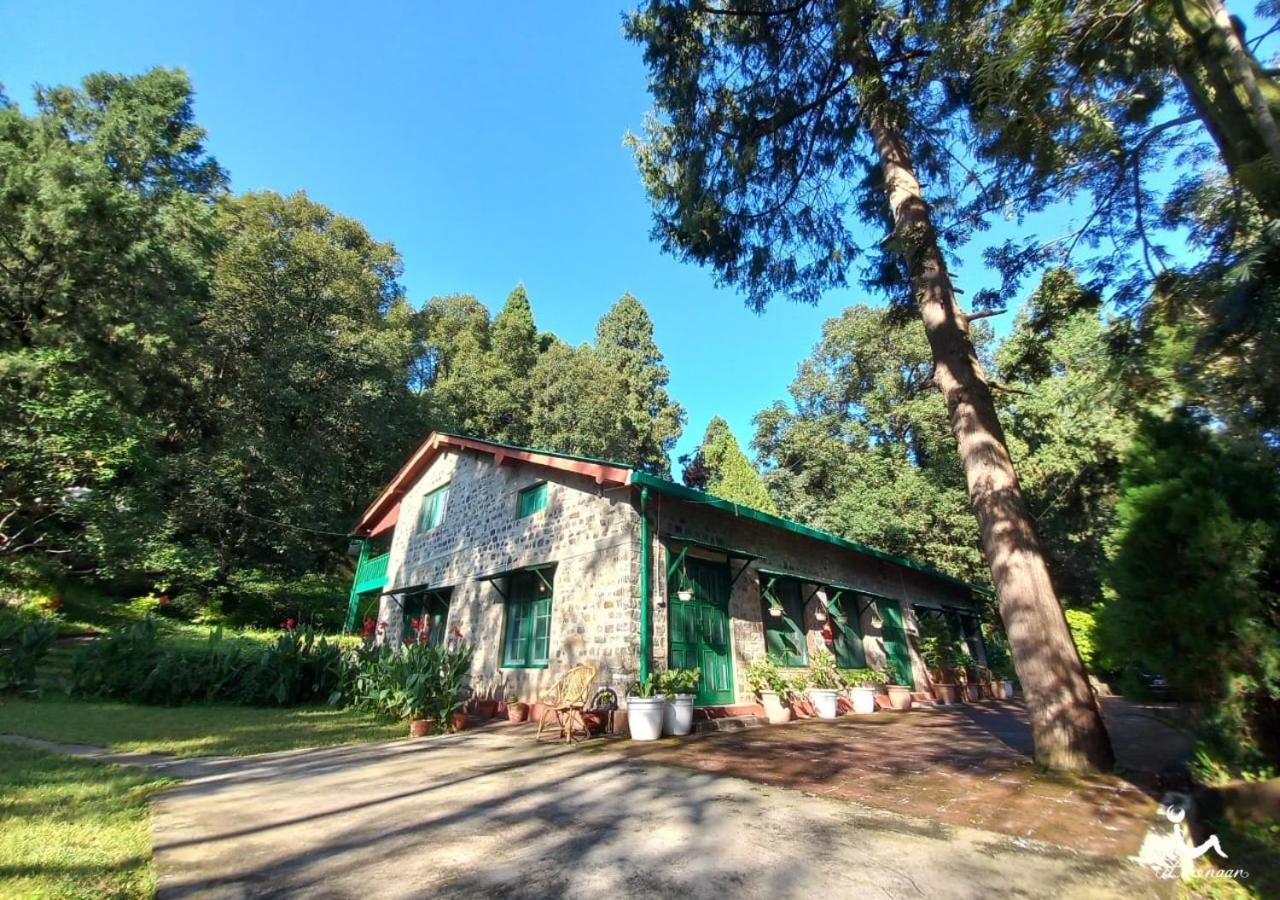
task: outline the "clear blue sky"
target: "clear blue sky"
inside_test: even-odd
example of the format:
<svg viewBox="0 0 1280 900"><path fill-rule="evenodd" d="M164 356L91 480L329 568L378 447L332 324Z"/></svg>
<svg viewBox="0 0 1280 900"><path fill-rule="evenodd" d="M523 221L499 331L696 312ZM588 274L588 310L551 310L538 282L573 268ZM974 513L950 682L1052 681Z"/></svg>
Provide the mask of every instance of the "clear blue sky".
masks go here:
<svg viewBox="0 0 1280 900"><path fill-rule="evenodd" d="M713 288L711 274L662 255L649 239L650 211L622 136L650 107L639 49L620 36L620 2L491 4L358 2L86 3L0 0L0 78L12 99L29 110L32 85L75 82L92 70L136 73L156 65L183 67L195 85L197 119L209 132L208 147L230 173L234 190L298 191L364 222L375 237L395 243L405 261L404 286L415 305L441 293L473 293L495 311L515 283L525 283L539 326L574 344L591 338L597 318L626 290L640 298L654 318L657 340L671 369L671 393L688 409L688 424L677 453L692 450L711 415L723 415L745 446L752 436L751 416L784 393L798 363L816 342L823 319L865 296L859 290L831 294L816 309L778 301L763 317L748 313L736 291ZM970 297L990 280L971 245L956 275ZM1067 230L1065 222L1040 222L1044 235Z"/></svg>

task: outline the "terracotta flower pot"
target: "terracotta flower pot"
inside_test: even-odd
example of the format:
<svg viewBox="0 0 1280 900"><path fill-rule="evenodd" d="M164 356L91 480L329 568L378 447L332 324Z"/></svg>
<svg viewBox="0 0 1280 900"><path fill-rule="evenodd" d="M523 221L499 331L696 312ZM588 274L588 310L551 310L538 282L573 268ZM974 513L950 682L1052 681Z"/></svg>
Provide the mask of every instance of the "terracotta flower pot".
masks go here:
<svg viewBox="0 0 1280 900"><path fill-rule="evenodd" d="M517 723L521 723L527 720L529 713L529 705L523 702L517 702L507 704L507 716L510 722Z"/></svg>
<svg viewBox="0 0 1280 900"><path fill-rule="evenodd" d="M480 718L487 720L496 717L498 706L498 700L487 699L489 700L480 700L475 703L477 713Z"/></svg>
<svg viewBox="0 0 1280 900"><path fill-rule="evenodd" d="M459 732L465 729L467 724L467 714L462 711L458 711L451 714L450 721L450 730L454 732Z"/></svg>
<svg viewBox="0 0 1280 900"><path fill-rule="evenodd" d="M967 683L961 687L965 702L976 702L984 699L982 695L982 689L979 684Z"/></svg>
<svg viewBox="0 0 1280 900"><path fill-rule="evenodd" d="M887 690L890 701L894 709L903 711L912 709L912 698L910 688L903 685L889 685Z"/></svg>
<svg viewBox="0 0 1280 900"><path fill-rule="evenodd" d="M933 691L936 701L941 704L947 705L956 704L959 700L959 691L957 685L953 684L933 684Z"/></svg>
<svg viewBox="0 0 1280 900"><path fill-rule="evenodd" d="M428 719L415 719L410 721L409 726L409 732L411 737L422 737L428 734L432 722Z"/></svg>

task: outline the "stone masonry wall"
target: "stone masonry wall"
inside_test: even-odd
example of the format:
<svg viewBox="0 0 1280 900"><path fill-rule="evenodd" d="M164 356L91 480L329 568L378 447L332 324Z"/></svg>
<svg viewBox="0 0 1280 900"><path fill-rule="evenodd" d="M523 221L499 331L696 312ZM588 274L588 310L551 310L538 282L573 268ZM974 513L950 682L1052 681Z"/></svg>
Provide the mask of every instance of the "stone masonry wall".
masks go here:
<svg viewBox="0 0 1280 900"><path fill-rule="evenodd" d="M500 466L486 453L446 450L437 457L403 499L390 550L387 591L406 586L452 587L448 621L475 650L471 686L479 694L500 698L513 694L531 702L569 667L581 663L597 666L597 684L622 689L635 675L638 658L639 613L637 583L638 518L626 488L602 491L591 478L512 461ZM547 669L502 669L501 662L505 608L498 587L475 577L544 562L558 562L554 577ZM423 496L446 483L451 487L442 524L424 535L415 532ZM548 482L547 508L537 514L517 519L518 492L541 481ZM379 617L387 626L387 639L398 642L401 616L398 596L383 596Z"/></svg>
<svg viewBox="0 0 1280 900"><path fill-rule="evenodd" d="M656 668L666 668L668 604L680 600L668 597L665 573L666 555L660 536L671 534L760 555L763 559L744 564L750 568L735 580L730 599L731 634L735 692L740 705L756 702L746 687L745 668L765 651L759 566L796 573L797 577L811 577L852 586L899 601L911 651L916 690L928 690L929 675L913 644L919 628L912 605L973 608L968 590L917 571L734 515L712 507L653 494L649 503L653 550L654 655ZM859 623L869 667L883 669L886 659L881 630L872 626L869 609ZM811 652L821 643L821 624L814 614L828 599L822 591L806 604L805 623ZM737 576L744 563L736 559L730 562L732 576ZM708 555L691 548L691 555Z"/></svg>

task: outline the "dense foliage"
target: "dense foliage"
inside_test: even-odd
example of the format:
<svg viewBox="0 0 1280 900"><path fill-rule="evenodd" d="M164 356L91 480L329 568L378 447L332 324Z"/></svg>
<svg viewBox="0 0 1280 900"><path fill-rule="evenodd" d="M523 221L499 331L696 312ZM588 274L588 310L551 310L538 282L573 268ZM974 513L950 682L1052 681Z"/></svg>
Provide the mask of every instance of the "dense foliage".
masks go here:
<svg viewBox="0 0 1280 900"><path fill-rule="evenodd" d="M234 623L268 625L298 611L341 607L347 530L358 512L431 428L622 460L664 474L685 414L666 392L668 376L645 307L626 294L600 320L594 344L572 349L537 330L525 290L517 286L495 318L472 296L436 297L415 310L400 287L401 261L393 245L374 239L361 224L299 195L229 194L226 175L205 151L185 75L159 69L136 77L93 75L79 88L40 89L31 116L0 100L0 566L37 563L53 578L71 569L125 595L157 589L176 595L195 594Z"/></svg>
<svg viewBox="0 0 1280 900"><path fill-rule="evenodd" d="M1236 763L1252 763L1280 756L1280 512L1280 479L1271 460L1261 460L1224 441L1196 416L1183 414L1172 419L1145 421L1129 454L1122 484L1111 573L1115 596L1100 612L1097 633L1102 654L1162 675L1179 694L1202 702L1209 713L1208 736L1218 753Z"/></svg>

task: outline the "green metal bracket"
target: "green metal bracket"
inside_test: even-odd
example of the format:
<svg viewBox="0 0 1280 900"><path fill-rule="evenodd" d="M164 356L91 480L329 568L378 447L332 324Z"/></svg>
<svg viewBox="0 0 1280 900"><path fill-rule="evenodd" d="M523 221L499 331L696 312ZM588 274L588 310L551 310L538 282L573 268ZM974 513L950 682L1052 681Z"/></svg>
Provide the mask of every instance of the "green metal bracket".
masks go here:
<svg viewBox="0 0 1280 900"><path fill-rule="evenodd" d="M771 610L785 611L783 604L779 601L773 593L773 588L777 580L777 576L770 576L762 592L765 599L769 602Z"/></svg>
<svg viewBox="0 0 1280 900"><path fill-rule="evenodd" d="M687 554L688 549L688 545L683 545L676 556L674 560L670 560L671 551L668 546L667 553L669 560L667 567L667 575L668 587L672 577L678 570L683 563Z"/></svg>
<svg viewBox="0 0 1280 900"><path fill-rule="evenodd" d="M732 591L733 587L743 574L745 574L749 567L751 562L749 559L744 559L738 573L732 577L729 586L730 593Z"/></svg>

